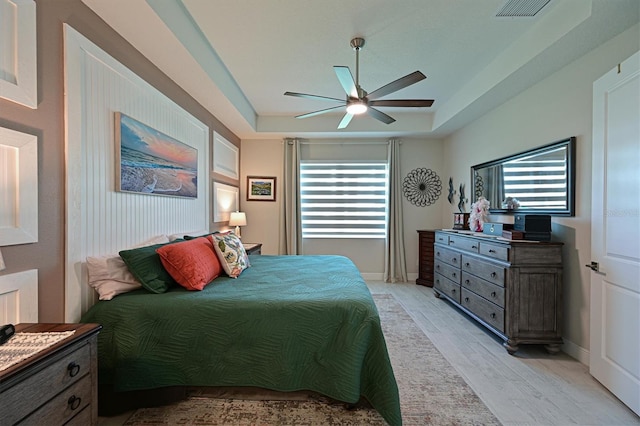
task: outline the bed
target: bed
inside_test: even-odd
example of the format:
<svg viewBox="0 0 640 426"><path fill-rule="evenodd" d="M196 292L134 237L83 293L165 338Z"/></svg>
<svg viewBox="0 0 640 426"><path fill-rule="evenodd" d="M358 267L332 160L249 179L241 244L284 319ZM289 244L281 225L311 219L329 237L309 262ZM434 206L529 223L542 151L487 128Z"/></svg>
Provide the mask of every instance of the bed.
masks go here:
<svg viewBox="0 0 640 426"><path fill-rule="evenodd" d="M236 279L221 275L201 291L192 291L176 286L161 295L139 290L120 295L109 301L99 301L83 315L81 322L101 323L103 327L98 339L99 382L121 392L177 386L247 386L286 392L304 390L320 393L336 400L354 404L364 397L391 425L401 424L398 390L380 324L380 319L370 292L355 265L344 256L251 256L251 266Z"/></svg>

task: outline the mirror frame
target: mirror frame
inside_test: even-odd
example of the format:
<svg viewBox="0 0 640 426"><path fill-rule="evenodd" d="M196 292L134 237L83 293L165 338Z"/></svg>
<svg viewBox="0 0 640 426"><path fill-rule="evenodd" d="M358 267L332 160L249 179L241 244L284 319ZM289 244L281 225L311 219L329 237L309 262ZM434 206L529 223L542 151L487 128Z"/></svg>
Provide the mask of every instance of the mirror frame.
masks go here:
<svg viewBox="0 0 640 426"><path fill-rule="evenodd" d="M571 137L533 149L522 152L483 163L471 166L471 201L473 204L476 200L475 181L475 174L476 170L501 164L521 158L541 153L564 146L567 146L567 187L566 208L561 208L555 209L551 208L541 209L522 208L514 210L510 210L501 208L490 208L489 213L506 214L518 214L522 213L541 214L546 214L554 216L575 216L575 207L576 157L575 153L576 145L576 137Z"/></svg>

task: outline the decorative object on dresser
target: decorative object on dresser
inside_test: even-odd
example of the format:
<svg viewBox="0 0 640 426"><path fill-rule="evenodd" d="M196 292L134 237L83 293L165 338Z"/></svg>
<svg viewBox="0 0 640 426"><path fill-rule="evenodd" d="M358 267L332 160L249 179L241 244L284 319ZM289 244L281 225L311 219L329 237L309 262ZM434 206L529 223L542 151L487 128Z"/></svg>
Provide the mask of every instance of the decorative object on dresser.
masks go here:
<svg viewBox="0 0 640 426"><path fill-rule="evenodd" d="M30 334L44 334L51 335L55 333L72 332L70 335L24 359L13 364L0 372L0 406L2 406L2 424L72 424L97 425L97 336L102 326L96 324L17 324L15 336ZM4 350L11 340L0 349Z"/></svg>
<svg viewBox="0 0 640 426"><path fill-rule="evenodd" d="M416 280L416 284L429 287L433 287L434 272L433 268L434 256L434 252L435 230L418 230L418 246L419 252L418 277Z"/></svg>
<svg viewBox="0 0 640 426"><path fill-rule="evenodd" d="M434 290L436 297L443 297L501 338L509 354L517 352L519 344L543 344L550 353L557 353L561 344L562 296L562 242L503 241L494 237L447 231L436 231L434 250Z"/></svg>
<svg viewBox="0 0 640 426"><path fill-rule="evenodd" d="M551 215L521 214L514 214L514 223L513 228L515 230L524 232L524 238L528 240L541 241L551 241Z"/></svg>
<svg viewBox="0 0 640 426"><path fill-rule="evenodd" d="M453 229L460 230L468 230L469 228L469 217L470 213L454 213L454 218Z"/></svg>
<svg viewBox="0 0 640 426"><path fill-rule="evenodd" d="M249 255L261 255L261 253L262 243L243 243L243 245L248 256Z"/></svg>

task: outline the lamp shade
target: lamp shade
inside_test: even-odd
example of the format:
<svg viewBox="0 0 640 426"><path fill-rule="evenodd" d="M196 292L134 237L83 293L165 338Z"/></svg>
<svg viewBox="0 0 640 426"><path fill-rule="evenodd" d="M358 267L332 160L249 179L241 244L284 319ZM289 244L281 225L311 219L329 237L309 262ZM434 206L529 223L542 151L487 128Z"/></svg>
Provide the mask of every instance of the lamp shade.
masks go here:
<svg viewBox="0 0 640 426"><path fill-rule="evenodd" d="M247 224L246 218L246 214L243 212L230 212L229 226L246 226Z"/></svg>

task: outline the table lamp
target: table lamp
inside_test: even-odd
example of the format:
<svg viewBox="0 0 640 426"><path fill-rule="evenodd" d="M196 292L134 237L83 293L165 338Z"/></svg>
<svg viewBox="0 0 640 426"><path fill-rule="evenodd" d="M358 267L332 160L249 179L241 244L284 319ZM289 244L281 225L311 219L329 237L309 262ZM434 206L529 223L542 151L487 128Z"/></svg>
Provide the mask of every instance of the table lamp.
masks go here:
<svg viewBox="0 0 640 426"><path fill-rule="evenodd" d="M240 230L240 226L247 226L246 215L244 212L230 212L229 226L235 226L235 233L240 239L241 237Z"/></svg>

